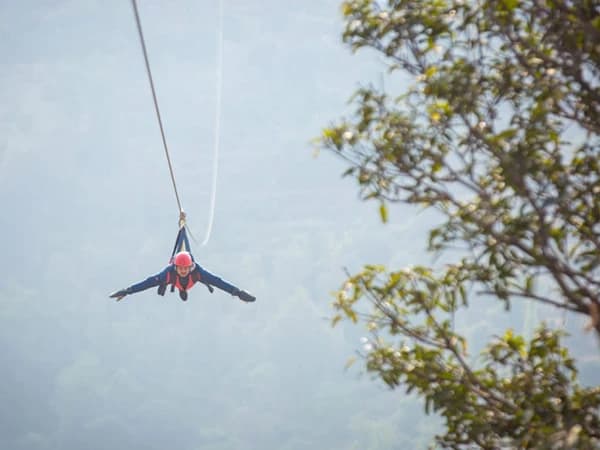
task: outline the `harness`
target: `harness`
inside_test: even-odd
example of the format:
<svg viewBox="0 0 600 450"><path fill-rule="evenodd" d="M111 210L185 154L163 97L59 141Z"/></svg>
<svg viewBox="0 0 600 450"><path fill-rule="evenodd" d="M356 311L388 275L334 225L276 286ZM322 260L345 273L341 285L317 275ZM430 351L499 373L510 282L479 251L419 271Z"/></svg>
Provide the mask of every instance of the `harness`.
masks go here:
<svg viewBox="0 0 600 450"><path fill-rule="evenodd" d="M174 266L173 265L167 273L166 280L164 284L159 285L157 293L162 296L166 293L167 284L171 286L170 291L173 292L177 288L180 292L189 290L197 282L204 284L212 294L214 290L212 286L202 280L199 272L195 270L191 271L187 276L182 278L178 275Z"/></svg>
<svg viewBox="0 0 600 450"><path fill-rule="evenodd" d="M199 271L194 267L187 276L182 279L177 273L174 264L167 273L166 281L158 286L157 294L163 296L164 296L168 284L172 285L170 291L174 292L175 288L179 289L180 294L188 290L197 282L203 283L211 293L215 290L211 285L201 279L202 278ZM184 251L190 251L190 247L186 232L185 220L186 216L182 209L180 212L179 229L173 249L170 262L173 263L174 257L177 252Z"/></svg>

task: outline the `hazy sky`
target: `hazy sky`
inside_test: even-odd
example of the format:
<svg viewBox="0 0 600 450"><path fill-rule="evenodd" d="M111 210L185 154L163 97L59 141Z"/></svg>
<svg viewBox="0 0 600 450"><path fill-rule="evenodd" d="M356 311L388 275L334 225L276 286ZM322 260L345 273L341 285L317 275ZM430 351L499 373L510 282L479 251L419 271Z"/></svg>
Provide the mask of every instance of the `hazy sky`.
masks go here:
<svg viewBox="0 0 600 450"><path fill-rule="evenodd" d="M194 288L186 305L172 295L161 299L151 289L116 304L107 294L159 271L167 263L177 230L178 213L129 1L48 1L0 2L0 191L2 247L0 290L0 344L6 368L0 398L1 445L18 448L96 448L89 442L108 441L113 448L163 448L177 436L183 448L218 448L201 440L227 435L222 448L313 448L326 441L330 448L346 448L379 439L383 419L389 440L401 442L396 424L404 414L414 418L414 412L398 409L397 399L366 377L342 369L359 346L361 331L329 328L331 293L343 281L345 266L354 271L367 262L406 264L423 258L414 234L401 231L419 222L393 211L391 225L380 226L376 205L359 203L354 181L339 178L346 166L328 154L315 158L310 141L331 121L347 112L347 100L360 83L379 80L383 68L373 55L353 56L341 43L342 25L338 0L313 0L300 2L223 0L222 114L214 224L208 245L199 248L208 224L214 161L219 3L215 1L139 1L139 9L179 191L192 233L194 254L204 267L256 295L259 301L249 306L219 291L211 295L202 287ZM174 430L163 428L174 420ZM124 414L125 424L114 418ZM386 244L391 237L398 247Z"/></svg>
<svg viewBox="0 0 600 450"><path fill-rule="evenodd" d="M140 221L141 240L176 224L177 210L150 95L130 2L64 2L2 3L2 26L1 119L2 141L0 167L7 202L17 194L22 197L13 216L58 227L69 227L78 234L81 221L106 222L106 233L118 234L117 223ZM340 45L341 24L338 1L303 2L291 7L278 2L223 2L223 89L217 201L213 239L221 239L220 226L245 213L266 221L277 220L289 200L297 204L294 210L304 218L330 213L321 206L339 203L340 191L355 205L352 184L338 179L343 166L329 157L314 159L308 142L330 121L342 113L351 91L367 78L377 79L382 68L368 58L354 58ZM215 127L218 2L141 2L139 6L164 123L182 201L193 229L201 239L206 230L213 172L213 144ZM9 259L18 258L19 245ZM124 236L117 236L119 246L124 243Z"/></svg>

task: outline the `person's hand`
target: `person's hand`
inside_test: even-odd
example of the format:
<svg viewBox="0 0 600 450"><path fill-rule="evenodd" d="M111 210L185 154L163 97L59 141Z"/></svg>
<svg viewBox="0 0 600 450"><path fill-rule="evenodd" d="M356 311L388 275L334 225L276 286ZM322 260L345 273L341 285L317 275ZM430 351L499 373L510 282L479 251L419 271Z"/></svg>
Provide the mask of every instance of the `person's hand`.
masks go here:
<svg viewBox="0 0 600 450"><path fill-rule="evenodd" d="M110 294L109 298L115 298L117 302L118 301L119 301L127 295L128 295L128 290L126 289L122 289Z"/></svg>
<svg viewBox="0 0 600 450"><path fill-rule="evenodd" d="M239 290L233 294L238 297L243 301L246 302L254 302L257 298L244 290Z"/></svg>

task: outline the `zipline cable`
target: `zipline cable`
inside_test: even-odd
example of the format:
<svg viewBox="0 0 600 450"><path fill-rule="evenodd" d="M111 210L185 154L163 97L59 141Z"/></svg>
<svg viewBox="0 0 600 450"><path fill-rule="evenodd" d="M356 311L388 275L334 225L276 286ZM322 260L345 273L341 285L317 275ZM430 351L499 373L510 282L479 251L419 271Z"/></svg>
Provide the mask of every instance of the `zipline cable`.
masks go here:
<svg viewBox="0 0 600 450"><path fill-rule="evenodd" d="M208 224L206 234L201 246L205 246L209 240L214 220L216 197L220 140L221 111L222 97L223 73L223 0L219 0L217 48L217 72L216 76L217 80L216 103L214 141L213 158L213 174L211 190L211 198Z"/></svg>
<svg viewBox="0 0 600 450"><path fill-rule="evenodd" d="M141 46L145 62L146 69L152 93L156 115L158 120L163 144L173 186L179 211L182 212L183 210L177 189L176 183L167 145L166 139L159 108L151 71L144 38L140 19L137 6L136 0L132 0L132 4L136 21Z"/></svg>

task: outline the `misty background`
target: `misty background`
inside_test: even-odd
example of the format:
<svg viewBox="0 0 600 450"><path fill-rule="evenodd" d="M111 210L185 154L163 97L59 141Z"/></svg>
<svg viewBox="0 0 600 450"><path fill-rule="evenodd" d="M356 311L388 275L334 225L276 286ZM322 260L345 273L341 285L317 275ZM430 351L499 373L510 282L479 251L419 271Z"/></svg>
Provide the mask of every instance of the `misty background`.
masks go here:
<svg viewBox="0 0 600 450"><path fill-rule="evenodd" d="M347 101L355 89L367 83L391 85L382 62L372 53L354 55L341 44L342 24L339 0L276 1L272 0L223 0L223 83L217 191L212 231L207 246L200 246L208 228L214 160L219 0L139 0L138 5L177 184L193 237L192 250L201 266L257 296L257 303L246 304L217 289L212 295L199 284L182 303L176 293L158 297L154 288L116 302L107 295L160 271L168 262L177 231L178 211L160 136L130 1L0 1L0 233L2 240L0 291L0 351L3 381L0 385L0 449L376 449L426 449L441 422L435 416L425 417L420 401L399 391L391 391L363 371L360 362L346 370L345 363L361 349L365 330L343 324L330 328L332 293L345 279L345 269L353 273L369 262L394 267L437 263L425 250L427 230L437 220L432 214L394 205L389 224L381 225L376 204L360 202L355 181L339 176L348 166L330 154L316 155L311 142L329 122L349 112ZM456 318L456 326L471 338L482 341L510 326L520 332L542 316L573 330L572 351L579 357L583 381L599 384L597 341L582 332L580 320L517 305L510 314L497 302L475 306L471 315Z"/></svg>

